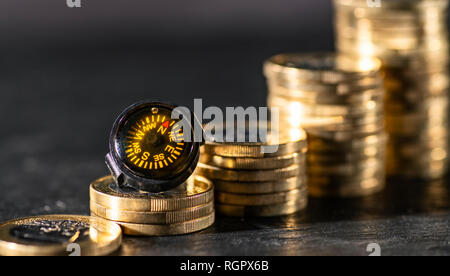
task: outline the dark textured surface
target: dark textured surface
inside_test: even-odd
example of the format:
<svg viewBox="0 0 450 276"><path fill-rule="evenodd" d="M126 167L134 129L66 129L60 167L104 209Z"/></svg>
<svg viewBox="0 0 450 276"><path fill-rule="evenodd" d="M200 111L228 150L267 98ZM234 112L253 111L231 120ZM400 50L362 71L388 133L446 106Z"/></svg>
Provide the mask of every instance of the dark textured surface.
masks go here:
<svg viewBox="0 0 450 276"><path fill-rule="evenodd" d="M259 24L265 17L260 15L248 25L244 21L232 22L230 29L219 20L209 27L207 18L196 23L191 22L177 35L173 35L178 24L170 25L168 33L150 24L137 31L131 27L120 29L108 28L101 24L96 25L91 14L89 24L77 32L64 33L64 26L53 24L46 35L41 32L52 24L38 24L38 17L17 19L17 24L2 24L3 34L10 34L0 46L0 171L0 221L23 216L58 213L89 214L89 182L108 173L103 162L110 128L115 118L127 105L142 99L157 99L191 106L194 98L204 98L204 105L233 106L265 105L266 92L262 70L262 61L277 52L331 50L333 45L330 9L322 9L319 15L316 5L314 10L301 10L308 17L294 16L277 18L277 28L271 29ZM390 180L388 189L381 194L363 199L347 200L312 200L307 211L297 215L272 219L240 219L218 218L215 226L200 233L186 236L155 238L126 238L119 254L132 255L367 255L366 248L369 243L380 243L383 255L450 255L450 185L444 180L427 183ZM41 16L43 22L65 22L63 13L57 21ZM83 34L91 26L95 32ZM140 26L138 19L129 26ZM241 23L245 28L239 33ZM227 14L228 21L234 17ZM37 32L33 30L34 19ZM240 14L241 20L247 16Z"/></svg>

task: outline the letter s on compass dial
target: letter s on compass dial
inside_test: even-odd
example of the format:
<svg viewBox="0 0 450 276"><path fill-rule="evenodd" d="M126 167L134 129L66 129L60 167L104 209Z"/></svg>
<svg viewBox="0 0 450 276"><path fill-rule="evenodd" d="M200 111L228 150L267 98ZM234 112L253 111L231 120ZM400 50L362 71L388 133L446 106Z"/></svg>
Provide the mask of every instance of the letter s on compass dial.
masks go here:
<svg viewBox="0 0 450 276"><path fill-rule="evenodd" d="M171 189L183 183L193 172L198 162L200 144L193 142L194 137L193 122L195 121L193 113L186 114L178 113L177 107L166 104L153 102L135 104L127 109L117 120L112 131L110 141L110 152L106 158L107 165L115 178L119 187L129 186L142 191L151 192L159 192Z"/></svg>

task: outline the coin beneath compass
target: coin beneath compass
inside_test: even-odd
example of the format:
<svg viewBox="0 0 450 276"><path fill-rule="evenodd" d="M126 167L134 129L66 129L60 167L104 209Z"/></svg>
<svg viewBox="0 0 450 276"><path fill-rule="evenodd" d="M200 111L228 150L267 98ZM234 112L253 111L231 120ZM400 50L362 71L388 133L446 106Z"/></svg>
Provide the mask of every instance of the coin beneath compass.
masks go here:
<svg viewBox="0 0 450 276"><path fill-rule="evenodd" d="M122 233L121 229L117 224L101 219L84 216L66 215L48 215L17 219L8 221L0 225L0 255L7 256L67 256L71 254L76 254L86 256L92 256L107 255L112 253L120 247L122 239Z"/></svg>

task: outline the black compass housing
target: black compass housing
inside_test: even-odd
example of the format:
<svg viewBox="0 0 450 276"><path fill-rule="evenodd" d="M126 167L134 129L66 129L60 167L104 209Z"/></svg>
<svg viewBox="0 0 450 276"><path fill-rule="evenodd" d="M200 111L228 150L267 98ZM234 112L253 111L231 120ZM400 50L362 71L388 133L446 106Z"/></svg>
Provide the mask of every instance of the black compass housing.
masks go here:
<svg viewBox="0 0 450 276"><path fill-rule="evenodd" d="M179 110L175 110L177 106L158 102L140 102L128 107L116 120L111 131L109 143L110 151L106 157L106 163L119 188L125 188L130 187L141 191L154 193L166 191L175 188L184 182L193 174L199 159L201 142L194 142L194 126L201 126L192 112L187 113ZM190 131L190 140L186 140L184 134Z"/></svg>

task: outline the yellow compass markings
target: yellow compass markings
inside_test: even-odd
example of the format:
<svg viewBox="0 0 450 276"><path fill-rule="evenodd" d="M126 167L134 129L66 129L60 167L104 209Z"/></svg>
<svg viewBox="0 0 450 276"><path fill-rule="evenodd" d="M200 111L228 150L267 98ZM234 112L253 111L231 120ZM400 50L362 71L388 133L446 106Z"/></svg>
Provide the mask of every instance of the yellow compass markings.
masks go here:
<svg viewBox="0 0 450 276"><path fill-rule="evenodd" d="M163 136L166 132L168 130L161 125L157 132L159 133L160 132Z"/></svg>
<svg viewBox="0 0 450 276"><path fill-rule="evenodd" d="M150 162L149 167L149 169L152 169L153 167L153 162Z"/></svg>
<svg viewBox="0 0 450 276"><path fill-rule="evenodd" d="M161 168L164 168L164 165L162 161L159 161L159 164Z"/></svg>
<svg viewBox="0 0 450 276"><path fill-rule="evenodd" d="M143 159L139 164L138 166L141 168L143 167L144 163Z"/></svg>
<svg viewBox="0 0 450 276"><path fill-rule="evenodd" d="M172 163L174 162L169 156L168 159L171 164Z"/></svg>
<svg viewBox="0 0 450 276"><path fill-rule="evenodd" d="M133 162L137 157L138 156L135 156L129 161Z"/></svg>
<svg viewBox="0 0 450 276"><path fill-rule="evenodd" d="M171 121L173 122L169 125L172 126L175 124L175 121Z"/></svg>
<svg viewBox="0 0 450 276"><path fill-rule="evenodd" d="M159 163L155 162L155 170L159 169L158 168L158 164Z"/></svg>
<svg viewBox="0 0 450 276"><path fill-rule="evenodd" d="M136 154L133 152L131 153L128 155L127 154L127 158L130 158Z"/></svg>
<svg viewBox="0 0 450 276"><path fill-rule="evenodd" d="M160 122L160 115L158 115L157 118L157 122Z"/></svg>
<svg viewBox="0 0 450 276"><path fill-rule="evenodd" d="M183 149L184 148L178 147L176 147L176 149L182 151Z"/></svg>
<svg viewBox="0 0 450 276"><path fill-rule="evenodd" d="M184 146L184 143L177 143L177 145L182 146Z"/></svg>
<svg viewBox="0 0 450 276"><path fill-rule="evenodd" d="M175 155L173 154L172 154L171 157L176 160L179 158Z"/></svg>
<svg viewBox="0 0 450 276"><path fill-rule="evenodd" d="M129 153L133 151L133 150L130 146L128 150L127 149L125 153Z"/></svg>
<svg viewBox="0 0 450 276"><path fill-rule="evenodd" d="M145 134L145 133L140 130L139 130L138 134L137 132L135 139L136 137L136 140L142 140L144 138Z"/></svg>
<svg viewBox="0 0 450 276"><path fill-rule="evenodd" d="M156 121L155 120L155 116L153 114L152 116L152 122Z"/></svg>
<svg viewBox="0 0 450 276"><path fill-rule="evenodd" d="M148 166L148 162L145 162L144 167L144 169L147 169Z"/></svg>
<svg viewBox="0 0 450 276"><path fill-rule="evenodd" d="M147 115L146 120L147 124L150 124L150 119Z"/></svg>
<svg viewBox="0 0 450 276"><path fill-rule="evenodd" d="M168 166L168 162L165 160L163 161L166 166Z"/></svg>
<svg viewBox="0 0 450 276"><path fill-rule="evenodd" d="M176 155L179 155L177 156L181 155L181 153L177 151L172 152Z"/></svg>
<svg viewBox="0 0 450 276"><path fill-rule="evenodd" d="M166 118L164 115L161 121L161 122L165 122L165 118Z"/></svg>

